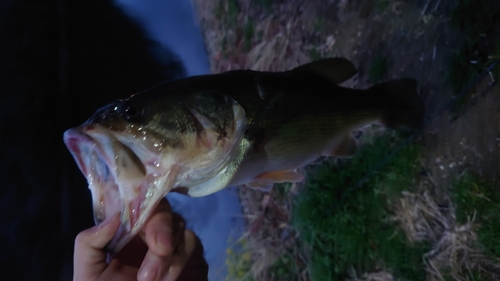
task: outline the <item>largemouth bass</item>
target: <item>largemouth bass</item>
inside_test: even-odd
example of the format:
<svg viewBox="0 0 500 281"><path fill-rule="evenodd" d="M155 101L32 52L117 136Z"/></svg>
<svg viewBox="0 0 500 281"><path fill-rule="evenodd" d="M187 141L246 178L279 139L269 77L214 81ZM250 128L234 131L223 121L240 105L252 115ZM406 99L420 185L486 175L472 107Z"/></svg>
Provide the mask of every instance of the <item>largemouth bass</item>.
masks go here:
<svg viewBox="0 0 500 281"><path fill-rule="evenodd" d="M124 100L119 100L100 109L84 124L65 132L64 140L89 184L93 198L95 222L99 223L112 214L121 211L121 228L108 246L110 253L116 253L138 232L158 203L168 192L175 191L196 197L208 195L229 186L241 185L266 189L276 182L298 182L304 177L295 170L324 155L343 156L351 154L354 140L349 136L352 130L367 124L378 123L391 127L419 128L422 124L423 106L417 94L417 83L410 79L394 80L376 85L366 90L358 90L338 86L358 72L350 61L340 58L331 58L307 64L285 72L261 72L246 70L231 71L221 74L197 76L164 83Z"/></svg>

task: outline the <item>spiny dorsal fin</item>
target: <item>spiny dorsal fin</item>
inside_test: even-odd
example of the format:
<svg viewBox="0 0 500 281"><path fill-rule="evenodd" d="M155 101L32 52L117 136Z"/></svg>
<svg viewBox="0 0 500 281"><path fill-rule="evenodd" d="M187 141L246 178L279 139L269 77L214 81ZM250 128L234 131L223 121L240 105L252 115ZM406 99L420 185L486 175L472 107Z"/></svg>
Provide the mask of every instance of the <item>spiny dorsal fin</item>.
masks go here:
<svg viewBox="0 0 500 281"><path fill-rule="evenodd" d="M314 75L330 81L335 84L339 84L347 80L356 74L357 70L353 63L346 59L342 58L329 58L302 65L292 70L292 71L297 73L309 75Z"/></svg>

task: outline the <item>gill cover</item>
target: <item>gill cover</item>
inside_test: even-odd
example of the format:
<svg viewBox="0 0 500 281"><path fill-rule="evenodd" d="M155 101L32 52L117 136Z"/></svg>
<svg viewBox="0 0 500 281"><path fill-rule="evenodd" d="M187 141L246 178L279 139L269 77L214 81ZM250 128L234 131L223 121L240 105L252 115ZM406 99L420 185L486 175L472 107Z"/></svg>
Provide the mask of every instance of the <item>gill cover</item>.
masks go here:
<svg viewBox="0 0 500 281"><path fill-rule="evenodd" d="M189 110L193 116L197 127L197 145L199 149L205 150L205 153L197 154L191 166L193 169L188 174L190 181L187 187L188 189L187 194L194 197L204 196L225 188L235 173L248 147L245 144L244 137L246 129L246 119L245 112L241 105L232 98L228 96L216 93L201 93L193 96L185 105Z"/></svg>

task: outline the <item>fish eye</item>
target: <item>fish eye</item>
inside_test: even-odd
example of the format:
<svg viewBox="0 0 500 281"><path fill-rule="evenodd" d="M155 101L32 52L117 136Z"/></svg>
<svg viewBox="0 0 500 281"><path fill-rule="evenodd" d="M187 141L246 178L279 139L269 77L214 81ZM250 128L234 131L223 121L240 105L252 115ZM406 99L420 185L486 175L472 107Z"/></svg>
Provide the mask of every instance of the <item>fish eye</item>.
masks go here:
<svg viewBox="0 0 500 281"><path fill-rule="evenodd" d="M128 121L131 121L141 116L142 114L142 110L141 110L137 107L133 105L127 104L125 104L120 108L119 113L121 117Z"/></svg>
<svg viewBox="0 0 500 281"><path fill-rule="evenodd" d="M130 106L126 108L124 112L129 118L135 116L137 113L137 109L135 107L131 106Z"/></svg>

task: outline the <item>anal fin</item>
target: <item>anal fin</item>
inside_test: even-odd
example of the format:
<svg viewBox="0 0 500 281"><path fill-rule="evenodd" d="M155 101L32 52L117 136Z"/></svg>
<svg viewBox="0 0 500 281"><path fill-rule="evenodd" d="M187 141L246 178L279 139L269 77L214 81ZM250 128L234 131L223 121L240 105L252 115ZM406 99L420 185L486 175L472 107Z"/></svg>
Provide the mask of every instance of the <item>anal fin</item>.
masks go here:
<svg viewBox="0 0 500 281"><path fill-rule="evenodd" d="M301 174L295 171L289 170L285 170L287 171L279 171L267 172L258 176L257 179L267 179L272 181L276 183L291 182L299 182L303 180L304 176Z"/></svg>
<svg viewBox="0 0 500 281"><path fill-rule="evenodd" d="M274 182L270 180L266 179L255 179L255 180L249 183L244 184L244 186L257 190L260 190L265 192L269 192L272 188L274 184Z"/></svg>
<svg viewBox="0 0 500 281"><path fill-rule="evenodd" d="M335 149L331 152L331 156L340 157L351 157L356 153L357 149L357 143L354 137L350 132L341 142L338 146L334 148Z"/></svg>
<svg viewBox="0 0 500 281"><path fill-rule="evenodd" d="M277 171L267 172L262 174L257 177L251 182L244 185L251 188L258 189L264 191L269 191L273 187L274 183L293 182L299 182L303 180L304 176L298 172L289 170L283 171Z"/></svg>

